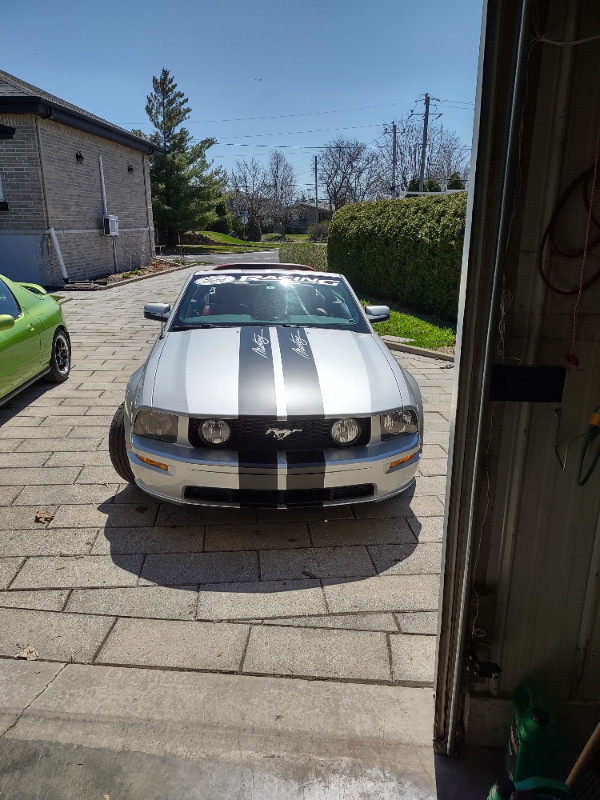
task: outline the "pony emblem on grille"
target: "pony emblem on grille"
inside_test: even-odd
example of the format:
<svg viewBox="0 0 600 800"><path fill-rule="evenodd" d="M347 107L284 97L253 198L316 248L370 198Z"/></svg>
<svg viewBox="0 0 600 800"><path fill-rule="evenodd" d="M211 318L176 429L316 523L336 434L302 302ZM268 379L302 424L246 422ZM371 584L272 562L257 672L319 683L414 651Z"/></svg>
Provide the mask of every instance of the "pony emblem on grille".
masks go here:
<svg viewBox="0 0 600 800"><path fill-rule="evenodd" d="M266 435L272 434L275 439L279 441L283 440L294 433L303 431L301 428L290 429L286 428L271 428L267 428Z"/></svg>

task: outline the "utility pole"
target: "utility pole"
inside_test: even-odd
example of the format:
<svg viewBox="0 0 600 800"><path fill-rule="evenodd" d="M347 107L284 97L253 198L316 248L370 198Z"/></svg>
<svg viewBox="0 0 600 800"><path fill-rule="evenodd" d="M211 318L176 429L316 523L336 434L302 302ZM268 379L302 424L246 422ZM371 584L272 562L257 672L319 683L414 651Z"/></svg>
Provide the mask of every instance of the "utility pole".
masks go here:
<svg viewBox="0 0 600 800"><path fill-rule="evenodd" d="M396 181L397 159L397 128L396 123L393 123L393 146L392 169L392 181L391 190L392 198L396 199L398 195L397 192Z"/></svg>
<svg viewBox="0 0 600 800"><path fill-rule="evenodd" d="M427 137L430 97L427 92L425 95L425 107L424 120L423 137L421 153L421 164L419 184L419 192L424 192L424 184L425 162L427 143Z"/></svg>
<svg viewBox="0 0 600 800"><path fill-rule="evenodd" d="M318 197L318 182L317 161L317 157L315 154L314 159L314 165L315 187L315 218L316 236L318 240L319 234L319 220Z"/></svg>

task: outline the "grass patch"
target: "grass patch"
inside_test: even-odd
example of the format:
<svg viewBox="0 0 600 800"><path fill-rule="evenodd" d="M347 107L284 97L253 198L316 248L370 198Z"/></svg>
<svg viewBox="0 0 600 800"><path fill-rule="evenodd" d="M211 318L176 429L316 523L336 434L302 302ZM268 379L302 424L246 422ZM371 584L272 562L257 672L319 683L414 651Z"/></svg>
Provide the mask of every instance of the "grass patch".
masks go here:
<svg viewBox="0 0 600 800"><path fill-rule="evenodd" d="M389 322L375 324L374 328L379 335L390 335L414 340L409 343L415 346L433 350L454 346L456 339L456 330L447 320L427 315L418 315L409 313L405 310L397 310L391 309ZM361 300L367 304L381 304L380 300Z"/></svg>
<svg viewBox="0 0 600 800"><path fill-rule="evenodd" d="M247 242L241 239L218 232L212 231L201 231L197 232L212 244L202 245L186 245L186 247L211 246L215 245L220 246L228 246L231 250L226 250L221 252L237 252L238 248L255 249L277 249L279 243L262 241L260 242Z"/></svg>

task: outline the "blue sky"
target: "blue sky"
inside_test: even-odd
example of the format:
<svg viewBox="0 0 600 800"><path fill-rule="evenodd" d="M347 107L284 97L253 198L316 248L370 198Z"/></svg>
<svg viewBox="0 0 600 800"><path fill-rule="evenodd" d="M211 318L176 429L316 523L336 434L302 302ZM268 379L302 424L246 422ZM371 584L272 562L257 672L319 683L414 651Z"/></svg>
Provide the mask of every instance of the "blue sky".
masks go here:
<svg viewBox="0 0 600 800"><path fill-rule="evenodd" d="M444 102L437 104L444 126L457 132L467 144L471 141L481 22L481 0L299 0L232 0L221 2L202 0L119 0L59 0L55 3L38 0L10 4L5 0L2 4L2 69L125 128L152 131L144 110L153 77L165 66L188 97L192 112L186 125L195 138L215 137L218 142L209 152L216 165L232 168L236 158L256 158L266 164L270 148L282 147L295 168L300 191L312 181L312 159L316 148L341 135L371 144L387 122L412 110L422 113L424 92Z"/></svg>

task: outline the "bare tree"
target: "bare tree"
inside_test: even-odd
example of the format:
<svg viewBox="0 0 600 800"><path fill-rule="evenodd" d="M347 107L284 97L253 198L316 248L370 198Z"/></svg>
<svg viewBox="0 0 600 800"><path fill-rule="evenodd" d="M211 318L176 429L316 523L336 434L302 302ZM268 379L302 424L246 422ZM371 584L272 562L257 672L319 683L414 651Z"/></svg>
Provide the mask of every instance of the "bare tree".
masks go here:
<svg viewBox="0 0 600 800"><path fill-rule="evenodd" d="M281 227L282 232L285 232L285 227L291 216L291 206L294 200L296 177L292 166L281 150L273 150L270 154L269 164L267 168L267 189L269 213L274 223Z"/></svg>
<svg viewBox="0 0 600 800"><path fill-rule="evenodd" d="M334 211L349 203L376 198L381 193L381 165L379 153L371 150L363 143L338 137L320 150L318 166L320 182L325 186L330 208Z"/></svg>
<svg viewBox="0 0 600 800"><path fill-rule="evenodd" d="M434 119L429 123L425 167L425 179L435 179L444 189L450 176L456 173L465 178L468 173L469 149L455 132L446 129ZM421 118L406 116L395 121L397 129L397 161L396 186L402 190L407 190L409 183L420 175L423 126ZM391 130L391 125L387 125L385 134L378 139L377 145L386 178L385 183L389 190L392 180L392 168L393 148Z"/></svg>
<svg viewBox="0 0 600 800"><path fill-rule="evenodd" d="M268 178L266 170L254 159L247 161L238 159L228 176L228 187L232 193L234 206L239 212L247 211L250 219L261 220L267 212Z"/></svg>

